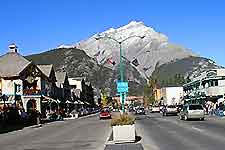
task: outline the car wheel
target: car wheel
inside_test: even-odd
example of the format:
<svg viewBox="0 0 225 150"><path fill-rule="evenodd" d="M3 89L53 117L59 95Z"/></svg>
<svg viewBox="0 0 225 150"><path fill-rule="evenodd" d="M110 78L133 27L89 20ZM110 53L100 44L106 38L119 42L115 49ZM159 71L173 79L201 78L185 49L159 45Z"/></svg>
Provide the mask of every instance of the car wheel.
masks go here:
<svg viewBox="0 0 225 150"><path fill-rule="evenodd" d="M204 117L199 119L202 121L204 121Z"/></svg>
<svg viewBox="0 0 225 150"><path fill-rule="evenodd" d="M180 114L179 116L180 120L183 120L183 118Z"/></svg>
<svg viewBox="0 0 225 150"><path fill-rule="evenodd" d="M187 115L185 115L184 118L185 121L189 120L188 119Z"/></svg>

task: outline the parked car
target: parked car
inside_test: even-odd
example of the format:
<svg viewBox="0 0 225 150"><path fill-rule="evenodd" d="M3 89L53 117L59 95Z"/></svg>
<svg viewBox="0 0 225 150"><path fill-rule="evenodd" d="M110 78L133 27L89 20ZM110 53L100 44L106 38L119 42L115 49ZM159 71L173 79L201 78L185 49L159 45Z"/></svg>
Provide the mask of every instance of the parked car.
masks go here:
<svg viewBox="0 0 225 150"><path fill-rule="evenodd" d="M204 120L205 116L205 114L203 106L199 104L191 104L187 105L183 106L183 107L179 115L179 117L182 121L182 119L186 120L191 119L197 119Z"/></svg>
<svg viewBox="0 0 225 150"><path fill-rule="evenodd" d="M106 108L103 108L100 112L99 114L99 118L102 119L111 119L111 117L110 110Z"/></svg>
<svg viewBox="0 0 225 150"><path fill-rule="evenodd" d="M138 115L145 115L145 108L141 107L137 109L136 108L135 114Z"/></svg>
<svg viewBox="0 0 225 150"><path fill-rule="evenodd" d="M165 106L165 109L163 111L163 116L173 115L177 115L178 111L177 113L177 107L174 105L168 105L170 106Z"/></svg>
<svg viewBox="0 0 225 150"><path fill-rule="evenodd" d="M150 112L155 113L159 113L160 111L160 107L155 105L156 106L152 106L152 111Z"/></svg>

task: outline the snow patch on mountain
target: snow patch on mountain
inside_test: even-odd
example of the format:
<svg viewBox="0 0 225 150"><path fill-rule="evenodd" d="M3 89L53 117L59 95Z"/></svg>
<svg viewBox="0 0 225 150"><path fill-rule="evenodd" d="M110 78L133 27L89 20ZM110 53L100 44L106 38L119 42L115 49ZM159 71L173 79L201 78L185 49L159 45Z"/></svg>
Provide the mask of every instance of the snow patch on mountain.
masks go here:
<svg viewBox="0 0 225 150"><path fill-rule="evenodd" d="M138 66L134 66L141 74L143 76L147 77L151 75L157 65L164 64L175 60L184 58L192 56L197 56L189 50L180 46L170 43L167 36L161 33L155 31L153 28L146 26L143 22L131 21L130 23L124 26L115 29L111 28L101 33L96 34L89 38L73 45L70 47L75 47L83 50L91 57L95 59L99 64L104 64L112 69L115 66L111 66L105 63L109 57L118 65L120 60L119 58L120 54L120 50L118 42L123 41L121 45L122 45L123 56L125 57L128 62L131 62L135 59L137 59L139 64ZM146 36L142 39L137 37L129 38L133 36ZM96 37L102 37L98 40L96 40ZM116 40L109 39L111 38Z"/></svg>

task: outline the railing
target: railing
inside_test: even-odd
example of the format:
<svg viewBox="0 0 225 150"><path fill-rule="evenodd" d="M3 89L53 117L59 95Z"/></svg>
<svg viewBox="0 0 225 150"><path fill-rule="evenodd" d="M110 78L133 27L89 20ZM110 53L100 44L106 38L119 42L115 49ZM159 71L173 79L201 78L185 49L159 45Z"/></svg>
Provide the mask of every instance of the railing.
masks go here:
<svg viewBox="0 0 225 150"><path fill-rule="evenodd" d="M41 90L33 89L27 89L23 90L23 95L41 95Z"/></svg>

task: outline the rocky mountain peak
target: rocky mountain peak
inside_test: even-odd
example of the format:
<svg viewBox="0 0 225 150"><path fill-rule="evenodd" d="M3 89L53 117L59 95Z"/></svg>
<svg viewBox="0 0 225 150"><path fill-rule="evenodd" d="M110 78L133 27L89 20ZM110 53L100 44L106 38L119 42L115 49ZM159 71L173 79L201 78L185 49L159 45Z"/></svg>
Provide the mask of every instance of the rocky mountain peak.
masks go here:
<svg viewBox="0 0 225 150"><path fill-rule="evenodd" d="M146 36L142 39L136 37L128 39L122 43L123 56L125 57L128 62L132 62L135 58L138 62L138 66L133 66L144 76L150 76L154 70L156 66L170 62L177 59L180 59L196 55L187 49L174 44L170 44L167 36L159 32L157 32L152 28L147 26L142 22L132 21L124 26L115 29L111 28L101 33L93 35L93 36L74 45L74 47L84 50L89 56L95 58L99 64L105 62L109 57L119 65L119 44L113 40L106 37L109 37L115 39L118 41L122 41L127 38L133 36ZM96 41L96 36L103 37ZM114 67L106 64L107 67Z"/></svg>

